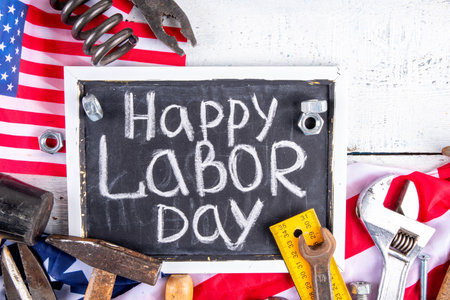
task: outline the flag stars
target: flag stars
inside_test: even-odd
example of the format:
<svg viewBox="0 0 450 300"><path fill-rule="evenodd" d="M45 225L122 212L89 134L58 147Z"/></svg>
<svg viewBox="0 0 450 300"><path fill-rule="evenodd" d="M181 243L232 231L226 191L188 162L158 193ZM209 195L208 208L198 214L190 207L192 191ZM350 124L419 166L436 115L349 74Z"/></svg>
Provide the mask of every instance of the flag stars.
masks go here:
<svg viewBox="0 0 450 300"><path fill-rule="evenodd" d="M21 30L19 28L17 31L17 35L20 36L21 32Z"/></svg>
<svg viewBox="0 0 450 300"><path fill-rule="evenodd" d="M5 56L5 61L7 62L11 62L12 57L8 54L9 55Z"/></svg>
<svg viewBox="0 0 450 300"><path fill-rule="evenodd" d="M15 25L18 25L19 19L17 17L15 20Z"/></svg>
<svg viewBox="0 0 450 300"><path fill-rule="evenodd" d="M4 51L5 47L6 47L3 42L0 44L0 50Z"/></svg>
<svg viewBox="0 0 450 300"><path fill-rule="evenodd" d="M14 44L15 40L14 36L10 38L10 43L13 44Z"/></svg>
<svg viewBox="0 0 450 300"><path fill-rule="evenodd" d="M3 31L7 31L9 34L9 30L12 28L8 25L10 24L8 22L7 24L2 26L4 27Z"/></svg>
<svg viewBox="0 0 450 300"><path fill-rule="evenodd" d="M15 73L16 71L16 66L13 66L12 69L12 73Z"/></svg>
<svg viewBox="0 0 450 300"><path fill-rule="evenodd" d="M7 85L7 89L8 91L12 91L13 87L14 87L12 83L11 83Z"/></svg>
<svg viewBox="0 0 450 300"><path fill-rule="evenodd" d="M24 11L21 11L20 17L24 18L23 17L24 15Z"/></svg>
<svg viewBox="0 0 450 300"><path fill-rule="evenodd" d="M14 6L15 5L10 5L12 6L8 6L8 10L9 8L8 13L10 13L14 14L15 10L16 10Z"/></svg>
<svg viewBox="0 0 450 300"><path fill-rule="evenodd" d="M3 15L0 11L0 21Z"/></svg>
<svg viewBox="0 0 450 300"><path fill-rule="evenodd" d="M1 80L5 80L5 82L8 76L6 72L2 73L4 74L1 74Z"/></svg>
<svg viewBox="0 0 450 300"><path fill-rule="evenodd" d="M15 49L15 53L16 55L19 54L19 49L17 46Z"/></svg>

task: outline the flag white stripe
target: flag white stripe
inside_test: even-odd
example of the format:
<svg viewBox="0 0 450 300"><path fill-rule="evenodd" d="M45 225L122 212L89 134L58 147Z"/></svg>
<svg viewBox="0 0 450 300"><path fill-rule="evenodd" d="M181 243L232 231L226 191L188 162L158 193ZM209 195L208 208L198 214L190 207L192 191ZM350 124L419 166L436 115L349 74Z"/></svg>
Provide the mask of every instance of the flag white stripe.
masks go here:
<svg viewBox="0 0 450 300"><path fill-rule="evenodd" d="M48 13L56 14L60 14L60 11L53 9L50 5L48 0L19 0L22 2L26 4L28 4ZM114 7L109 8L103 15L110 16L116 13L120 13L125 17L129 16L126 13ZM97 2L99 1L97 0L92 0L86 3L84 5L91 6Z"/></svg>
<svg viewBox="0 0 450 300"><path fill-rule="evenodd" d="M47 89L59 91L63 91L64 89L64 81L63 79L53 78L41 76L34 75L23 73L21 71L19 78L19 85L37 88Z"/></svg>
<svg viewBox="0 0 450 300"><path fill-rule="evenodd" d="M57 128L46 126L32 125L26 124L14 123L4 122L0 121L0 133L3 134L21 136L39 136L44 132L49 129L52 129L56 131L64 133L66 131L65 130L61 128Z"/></svg>
<svg viewBox="0 0 450 300"><path fill-rule="evenodd" d="M49 154L44 152L40 150L26 149L15 148L5 147L0 146L0 159L6 159L23 161L38 162L56 163L61 164L66 164L65 153L61 153Z"/></svg>
<svg viewBox="0 0 450 300"><path fill-rule="evenodd" d="M391 174L395 174L400 175L409 174L413 171L404 169L381 166L369 165L361 163L354 164L347 165L347 200L357 195L366 187L375 181L377 178ZM354 174L358 174L357 176Z"/></svg>
<svg viewBox="0 0 450 300"><path fill-rule="evenodd" d="M84 56L80 56L52 53L44 52L31 49L22 46L22 59L33 62L43 64L56 65L61 66L65 65L66 66L89 66L91 65L90 61L90 57Z"/></svg>
<svg viewBox="0 0 450 300"><path fill-rule="evenodd" d="M25 111L29 112L51 114L60 115L64 116L64 104L53 103L49 102L37 101L0 95L0 107L6 109Z"/></svg>

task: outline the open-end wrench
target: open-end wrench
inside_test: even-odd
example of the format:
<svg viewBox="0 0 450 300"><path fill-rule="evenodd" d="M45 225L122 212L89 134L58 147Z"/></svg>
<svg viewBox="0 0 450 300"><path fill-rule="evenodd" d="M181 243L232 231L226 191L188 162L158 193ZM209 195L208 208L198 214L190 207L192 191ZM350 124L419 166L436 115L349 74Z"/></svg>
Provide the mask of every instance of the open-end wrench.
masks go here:
<svg viewBox="0 0 450 300"><path fill-rule="evenodd" d="M384 267L378 293L378 300L384 299L395 300L403 299L407 275L413 262L434 233L435 229L389 209L384 207L383 203L386 197L392 181L396 176L390 175L377 180L362 192L359 197L356 210L356 214L362 221L377 247L381 251L384 261ZM407 193L408 197L414 196L418 199L417 193ZM398 202L400 202L405 199L399 199ZM403 193L400 197L404 197Z"/></svg>
<svg viewBox="0 0 450 300"><path fill-rule="evenodd" d="M314 298L316 300L329 300L333 299L332 283L330 269L330 262L336 247L336 242L330 231L326 228L321 227L321 231L324 241L318 245L312 246L307 245L302 234L299 238L299 251L301 255L310 265L313 284Z"/></svg>

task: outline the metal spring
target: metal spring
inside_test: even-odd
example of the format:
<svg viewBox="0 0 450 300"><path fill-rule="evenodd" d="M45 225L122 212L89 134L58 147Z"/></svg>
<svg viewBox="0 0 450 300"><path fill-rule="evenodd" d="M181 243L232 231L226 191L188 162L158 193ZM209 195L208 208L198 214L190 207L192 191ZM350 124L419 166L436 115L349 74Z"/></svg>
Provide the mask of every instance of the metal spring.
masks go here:
<svg viewBox="0 0 450 300"><path fill-rule="evenodd" d="M415 245L416 241L416 237L404 231L400 230L399 230L392 241L390 247L395 250L405 255L406 255L412 250Z"/></svg>
<svg viewBox="0 0 450 300"><path fill-rule="evenodd" d="M94 45L100 38L104 34L122 21L122 16L119 12L110 17L98 26L88 30L82 31L87 24L95 18L110 8L113 4L112 0L101 0L91 7L85 12L78 16L71 16L75 9L90 0L70 0L61 2L60 0L50 0L50 5L57 10L61 10L61 18L62 22L68 25L73 25L72 30L72 36L78 40L85 40L83 47L83 52L88 55L92 56L91 61L93 65L105 65L110 63L121 57L135 46L138 40L130 28L126 28L115 34L106 41L98 45Z"/></svg>

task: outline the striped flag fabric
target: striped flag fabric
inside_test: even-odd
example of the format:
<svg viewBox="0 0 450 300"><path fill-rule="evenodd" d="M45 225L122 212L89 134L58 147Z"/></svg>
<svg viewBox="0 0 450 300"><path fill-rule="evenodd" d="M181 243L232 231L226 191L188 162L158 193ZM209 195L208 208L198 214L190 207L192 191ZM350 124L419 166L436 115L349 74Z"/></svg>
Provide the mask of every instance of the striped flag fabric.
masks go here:
<svg viewBox="0 0 450 300"><path fill-rule="evenodd" d="M52 9L48 0L1 0L0 5L0 172L56 176L66 177L65 156L65 149L53 155L41 152L38 145L38 137L48 129L64 133L65 124L64 111L63 66L90 66L90 56L85 55L82 50L83 41L75 40L71 34L71 26L62 23L59 11ZM137 46L111 65L162 65L185 66L186 56L181 57L172 51L156 38L146 23L123 21L102 37L103 41L124 28L131 28L139 38ZM113 14L120 13L128 17L133 5L129 0L114 0L112 7L87 26L96 26ZM165 27L166 31L176 37L182 47L186 40L182 35L179 28ZM75 12L81 13L89 7L84 5Z"/></svg>

